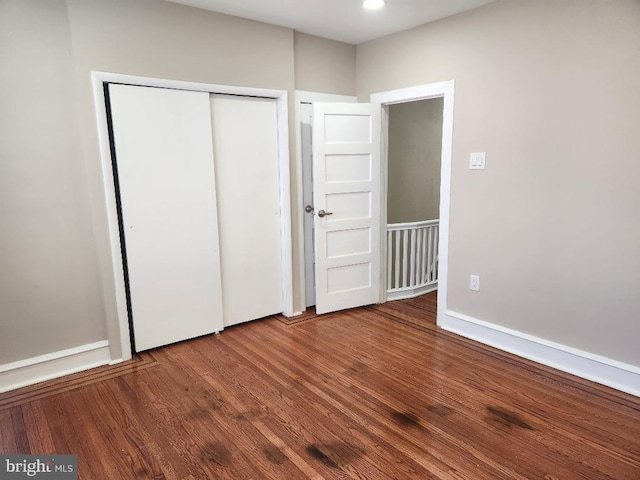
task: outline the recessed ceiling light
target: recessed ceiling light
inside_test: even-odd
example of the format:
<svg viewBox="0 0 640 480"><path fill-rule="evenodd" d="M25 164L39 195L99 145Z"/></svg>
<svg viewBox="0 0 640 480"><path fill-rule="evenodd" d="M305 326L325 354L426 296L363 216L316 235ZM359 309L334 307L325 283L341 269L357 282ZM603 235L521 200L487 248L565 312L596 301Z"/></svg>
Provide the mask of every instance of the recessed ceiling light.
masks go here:
<svg viewBox="0 0 640 480"><path fill-rule="evenodd" d="M385 6L386 2L385 0L364 0L362 5L364 9L372 10L381 8Z"/></svg>

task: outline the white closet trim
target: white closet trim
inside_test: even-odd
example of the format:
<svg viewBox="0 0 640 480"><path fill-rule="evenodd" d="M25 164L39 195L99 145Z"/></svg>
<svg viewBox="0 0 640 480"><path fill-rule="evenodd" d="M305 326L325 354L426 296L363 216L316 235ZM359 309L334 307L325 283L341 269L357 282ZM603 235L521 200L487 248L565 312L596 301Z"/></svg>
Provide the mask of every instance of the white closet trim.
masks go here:
<svg viewBox="0 0 640 480"><path fill-rule="evenodd" d="M112 168L104 89L104 83L118 83L153 87L200 91L212 93L262 97L275 99L277 103L278 121L278 143L281 234L282 290L282 312L289 317L293 312L292 258L289 153L288 114L288 100L287 91L191 82L93 71L92 80L105 199L104 203L108 222L109 242L112 270L100 272L103 285L112 285L114 290L103 288L108 336L110 340L110 352L112 361L126 360L131 358L130 337L120 240L115 188Z"/></svg>

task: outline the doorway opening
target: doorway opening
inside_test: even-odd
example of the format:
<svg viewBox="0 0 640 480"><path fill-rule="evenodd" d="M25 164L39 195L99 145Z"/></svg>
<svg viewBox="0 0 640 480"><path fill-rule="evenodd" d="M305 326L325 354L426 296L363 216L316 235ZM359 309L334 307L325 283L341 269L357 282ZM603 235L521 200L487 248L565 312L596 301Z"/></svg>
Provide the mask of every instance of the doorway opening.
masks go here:
<svg viewBox="0 0 640 480"><path fill-rule="evenodd" d="M444 317L447 301L449 215L453 120L454 84L452 80L391 91L371 94L371 103L381 108L382 119L381 178L382 184L380 218L381 231L380 302L392 299L394 295L388 295L388 286L395 278L395 269L389 262L388 251L393 248L393 238L389 241L387 206L388 173L389 157L388 153L390 108L397 105L435 100L430 104L441 111L430 116L439 117L440 146L439 178L435 175L424 180L434 185L430 196L438 198L438 205L430 205L438 214L429 214L425 225L420 225L422 232L409 233L406 250L409 254L407 261L407 278L411 277L410 255L411 249L411 235L415 235L416 258L427 259L425 271L415 268L413 277L428 285L411 285L412 293L418 296L434 288L438 288L438 324ZM299 264L300 291L305 293L305 301L302 310L314 304L313 247L313 206L309 201L312 197L312 177L303 180L302 134L305 128L310 141L312 118L305 118L306 125L301 124L304 112L312 112L311 105L315 102L356 101L355 97L327 98L333 96L306 92L296 92L296 107L299 187L298 198L303 199L298 210L300 224L308 226L300 231L299 244L305 247L300 249ZM308 144L310 170L312 146Z"/></svg>
<svg viewBox="0 0 640 480"><path fill-rule="evenodd" d="M443 97L392 104L388 107L387 232L387 301L415 297L436 290L438 285L438 242L442 137Z"/></svg>
<svg viewBox="0 0 640 480"><path fill-rule="evenodd" d="M383 225L387 226L387 191L388 187L387 176L389 160L388 150L389 142L389 111L391 106L411 102L442 98L442 117L440 171L439 218L437 236L437 277L438 281L437 316L437 324L441 325L444 320L447 308L448 255L450 203L453 127L454 93L455 81L446 81L373 94L370 101L380 105L382 109L383 133L383 142L381 159L383 176L383 192L381 197L384 204L381 210ZM382 262L381 268L383 281L382 285L387 285L389 267L388 262ZM383 249L382 258L388 259L389 246L386 232L381 244ZM386 300L388 297L386 288L381 293L381 299Z"/></svg>

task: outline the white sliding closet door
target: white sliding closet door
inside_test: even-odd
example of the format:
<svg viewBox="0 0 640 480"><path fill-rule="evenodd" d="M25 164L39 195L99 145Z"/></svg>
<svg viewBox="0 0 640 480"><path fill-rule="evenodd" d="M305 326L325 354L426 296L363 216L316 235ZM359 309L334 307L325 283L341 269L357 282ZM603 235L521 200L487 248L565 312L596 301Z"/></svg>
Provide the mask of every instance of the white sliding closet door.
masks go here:
<svg viewBox="0 0 640 480"><path fill-rule="evenodd" d="M209 99L208 93L111 84L109 89L127 261L135 346L139 351L222 330L222 305L216 198Z"/></svg>
<svg viewBox="0 0 640 480"><path fill-rule="evenodd" d="M228 326L282 312L282 284L281 249L277 117L276 101L272 99L219 95L210 96L217 189L223 299L224 325Z"/></svg>

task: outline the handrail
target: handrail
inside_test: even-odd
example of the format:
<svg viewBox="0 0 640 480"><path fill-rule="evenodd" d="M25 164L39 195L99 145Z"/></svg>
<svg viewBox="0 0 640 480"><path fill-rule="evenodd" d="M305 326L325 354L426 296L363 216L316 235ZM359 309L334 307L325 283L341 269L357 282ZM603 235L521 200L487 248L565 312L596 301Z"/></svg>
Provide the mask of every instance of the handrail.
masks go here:
<svg viewBox="0 0 640 480"><path fill-rule="evenodd" d="M429 220L416 222L396 223L387 225L387 231L406 230L411 230L423 227L435 225L439 225L439 219Z"/></svg>

